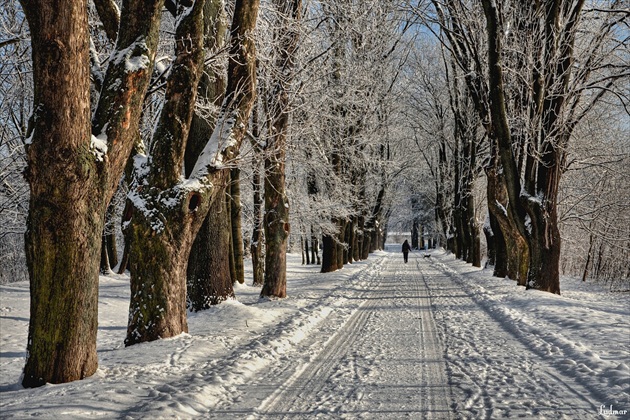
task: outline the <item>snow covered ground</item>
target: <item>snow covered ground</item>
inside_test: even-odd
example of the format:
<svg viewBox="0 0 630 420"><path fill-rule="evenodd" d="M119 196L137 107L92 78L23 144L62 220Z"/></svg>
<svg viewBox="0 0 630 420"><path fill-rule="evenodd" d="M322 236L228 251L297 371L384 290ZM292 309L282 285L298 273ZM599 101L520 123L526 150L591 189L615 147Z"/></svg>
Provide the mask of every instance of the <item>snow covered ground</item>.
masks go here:
<svg viewBox="0 0 630 420"><path fill-rule="evenodd" d="M189 335L124 348L129 292L127 276L101 277L98 348L100 368L93 377L67 384L25 390L18 384L24 361L28 319L28 284L18 283L0 286L0 418L219 418L369 418L493 419L498 418L554 419L630 418L630 294L608 293L594 285L563 278L563 296L519 289L512 281L492 278L490 271L473 268L438 250L425 259L423 251L411 253L409 264L403 264L399 249L392 245L391 251L372 254L369 260L349 265L339 272L320 274L317 266L301 266L298 255L289 255L287 300L258 300L258 288L237 285L237 298L200 313L189 314Z"/></svg>

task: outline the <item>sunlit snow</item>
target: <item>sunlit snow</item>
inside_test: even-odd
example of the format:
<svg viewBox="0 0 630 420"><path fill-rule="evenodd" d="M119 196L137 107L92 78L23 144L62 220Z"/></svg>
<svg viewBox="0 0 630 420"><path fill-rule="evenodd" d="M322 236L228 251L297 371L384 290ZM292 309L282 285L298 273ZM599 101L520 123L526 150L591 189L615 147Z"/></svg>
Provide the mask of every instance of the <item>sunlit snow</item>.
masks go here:
<svg viewBox="0 0 630 420"><path fill-rule="evenodd" d="M0 286L0 417L81 418L276 418L285 415L291 418L516 418L537 419L628 418L605 413L630 410L630 296L626 293L613 293L575 279L562 278L562 296L522 289L512 281L491 277L491 271L474 268L438 250L410 253L409 263L404 265L399 245L389 245L390 252L373 253L367 261L355 263L333 273L321 274L318 266L301 266L299 254L288 255L288 299L258 300L259 288L236 284L236 298L205 311L189 314L189 333L177 337L124 348L129 297L128 276L101 276L100 283L98 353L100 368L92 378L65 384L24 390L19 383L27 339L29 288L25 282Z"/></svg>

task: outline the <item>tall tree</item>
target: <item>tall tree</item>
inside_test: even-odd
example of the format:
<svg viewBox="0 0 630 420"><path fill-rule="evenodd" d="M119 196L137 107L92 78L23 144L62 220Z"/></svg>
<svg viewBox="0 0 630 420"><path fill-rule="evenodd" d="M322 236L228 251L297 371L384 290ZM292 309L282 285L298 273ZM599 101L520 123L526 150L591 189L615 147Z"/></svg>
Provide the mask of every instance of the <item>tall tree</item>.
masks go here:
<svg viewBox="0 0 630 420"><path fill-rule="evenodd" d="M495 276L502 277L506 274L520 284L525 286L529 261L528 245L523 232L519 230L513 213L505 210L510 208L505 190L505 176L499 158L496 135L491 125L489 83L486 76L488 70L484 57L485 39L482 35L484 24L483 19L479 19L479 14L469 12L474 9L480 12L477 2L447 2L431 0L435 8L442 33L440 38L443 44L462 71L467 90L487 134L491 154L485 169L487 180L487 200L490 223L495 234L489 237L495 240L494 247L496 251L494 272ZM505 251L500 247L505 244Z"/></svg>
<svg viewBox="0 0 630 420"><path fill-rule="evenodd" d="M241 197L240 196L240 169L237 167L231 169L230 184L230 198L229 203L231 223L232 252L234 264L234 273L232 279L233 284L237 282L243 284L245 280L243 239L242 232Z"/></svg>
<svg viewBox="0 0 630 420"><path fill-rule="evenodd" d="M482 0L488 43L487 56L490 92L490 114L510 205L508 209L522 236L526 238L529 246L529 264L527 276L527 287L560 294L559 274L560 248L561 241L558 223L558 195L560 180L566 164L568 145L575 127L602 97L614 89L616 83L627 78L627 72L611 61L602 61L600 50L627 13L616 1L611 1L608 9L591 11L597 14L589 24L599 23L598 32L581 39L585 47L575 45L584 16L584 0L562 0L498 7L494 1ZM526 84L525 94L513 94L510 88L518 84L506 84L506 68L512 68ZM505 44L521 43L534 46L530 54L511 59ZM596 80L589 80L601 65L608 69L608 74L598 74ZM505 38L506 26L513 22L512 27ZM527 125L519 124L519 116ZM509 102L516 97L516 105ZM614 59L614 53L607 60ZM581 65L574 65L577 59Z"/></svg>
<svg viewBox="0 0 630 420"><path fill-rule="evenodd" d="M29 139L27 176L31 192L25 241L31 291L31 316L23 385L29 387L75 380L91 375L97 368L96 344L98 283L101 238L106 208L113 194L138 132L140 106L150 79L157 44L161 1L123 2L121 21L115 52L106 73L94 118L90 126L90 52L86 2L25 0L21 3L28 20L31 33L35 109L32 118L32 131Z"/></svg>
<svg viewBox="0 0 630 420"><path fill-rule="evenodd" d="M90 172L99 172L97 160L90 150L89 48L85 2L61 2L57 5L44 2L22 2L31 30L36 109L33 118L33 130L28 148L28 178L31 190L26 247L31 285L31 320L29 328L28 358L23 383L26 387L41 385L47 382L65 382L91 375L97 368L95 341L97 320L95 311L86 311L86 306L97 303L98 273L94 266L81 262L82 257L94 261L100 256L100 239L96 244L89 240L96 237L95 230L102 230L102 215L92 220L91 215L99 213L98 205L101 200L97 185L92 185L87 194L84 182L91 181ZM95 204L90 205L84 195L93 195ZM63 158L56 150L65 151Z"/></svg>
<svg viewBox="0 0 630 420"><path fill-rule="evenodd" d="M295 58L298 46L300 30L299 24L302 14L302 0L274 0L278 19L276 25L275 39L276 45L275 83L271 89L269 103L270 134L266 147L264 186L265 206L264 224L266 247L264 284L260 296L286 297L286 255L289 232L289 204L285 189L285 174L286 146L289 127L289 119L291 111L291 91L295 68Z"/></svg>
<svg viewBox="0 0 630 420"><path fill-rule="evenodd" d="M181 176L185 148L203 63L203 31L202 4L198 2L189 7L181 7L179 22L176 33L176 57L167 86L166 98L148 157L136 157L135 177L130 196L134 207L126 232L131 244L131 283L132 295L126 345L177 335L187 330L186 307L186 270L192 243L214 201L223 199L230 169L226 164L237 156L245 133L256 93L255 78L256 53L252 33L256 24L259 1L237 0L231 27L230 54L228 69L228 86L215 129L188 177Z"/></svg>
<svg viewBox="0 0 630 420"><path fill-rule="evenodd" d="M200 153L202 152L207 142L209 134L214 130L220 107L223 101L227 83L227 75L224 70L225 61L220 53L224 48L227 41L228 23L224 2L220 0L206 0L204 7L204 47L206 54L214 57L204 63L204 71L199 84L196 111L192 121L184 158L184 172L186 177L190 177ZM231 252L225 242L230 240L227 230L227 215L222 206L223 200L217 200L211 207L193 243L186 272L187 278L187 306L194 311L205 309L226 299L233 296L233 289L230 277L228 258Z"/></svg>
<svg viewBox="0 0 630 420"><path fill-rule="evenodd" d="M257 98L252 111L252 158L252 178L253 206L251 247L250 247L252 258L253 281L252 286L263 286L264 282L264 267L263 244L264 235L263 220L263 209L264 205L263 190L263 184L261 171L263 151L263 146L259 144L260 134L259 115L258 104L261 100L259 95Z"/></svg>

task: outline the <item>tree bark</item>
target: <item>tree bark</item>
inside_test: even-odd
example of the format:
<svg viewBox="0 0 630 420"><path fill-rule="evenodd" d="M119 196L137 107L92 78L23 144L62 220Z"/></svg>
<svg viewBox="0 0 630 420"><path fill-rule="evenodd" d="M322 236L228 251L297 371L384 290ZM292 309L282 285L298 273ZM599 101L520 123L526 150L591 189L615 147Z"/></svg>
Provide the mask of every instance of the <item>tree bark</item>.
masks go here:
<svg viewBox="0 0 630 420"><path fill-rule="evenodd" d="M114 0L95 0L94 3L95 7L103 25L103 28L108 38L113 42L115 42L118 34L118 30L120 23L120 12Z"/></svg>
<svg viewBox="0 0 630 420"><path fill-rule="evenodd" d="M323 273L332 272L338 270L337 246L336 245L334 236L331 234L323 234L322 237L322 243L323 247L322 256L322 263L321 272Z"/></svg>
<svg viewBox="0 0 630 420"><path fill-rule="evenodd" d="M313 227L311 225L311 263L314 264L321 264L319 253L319 242L317 237L314 233L313 231Z"/></svg>
<svg viewBox="0 0 630 420"><path fill-rule="evenodd" d="M240 186L240 170L237 168L231 168L230 196L231 194L230 206L231 228L232 245L234 264L234 276L232 280L241 284L245 283L244 255L242 230L241 213Z"/></svg>
<svg viewBox="0 0 630 420"><path fill-rule="evenodd" d="M345 241L347 245L344 256L344 264L352 264L354 256L355 236L355 232L356 230L354 222L355 218L351 217L347 223L346 230L346 236Z"/></svg>
<svg viewBox="0 0 630 420"><path fill-rule="evenodd" d="M265 160L265 175L264 179L265 205L264 226L266 247L264 284L260 296L286 298L286 258L287 242L289 234L289 206L285 191L285 138L279 139L280 131L276 131L274 146L270 157ZM286 136L286 125L281 134Z"/></svg>
<svg viewBox="0 0 630 420"><path fill-rule="evenodd" d="M251 248L253 276L253 286L262 286L264 283L264 257L262 253L263 247L263 214L262 212L264 204L262 192L261 161L262 151L257 142L260 136L260 129L258 121L258 107L256 102L253 109L252 122L253 143L254 152L252 156L252 162L253 170L252 179L253 201L253 212Z"/></svg>
<svg viewBox="0 0 630 420"><path fill-rule="evenodd" d="M234 11L228 74L228 85L216 128L194 166L190 178L181 178L187 138L193 114L198 82L203 68L203 2L195 2L190 10L183 9L175 39L187 41L176 43L176 58L167 85L166 98L154 137L151 159L143 162L148 169L139 166L130 196L135 208L127 232L131 239L131 271L132 295L126 345L176 335L187 330L186 313L186 268L193 241L215 199L222 201L229 172L224 163L236 158L245 133L255 95L255 46L251 37L256 22L259 1L237 0ZM221 143L230 138L229 144Z"/></svg>
<svg viewBox="0 0 630 420"><path fill-rule="evenodd" d="M115 268L118 264L118 254L116 242L116 236L113 232L106 235L106 240L107 252L109 263L111 268Z"/></svg>
<svg viewBox="0 0 630 420"><path fill-rule="evenodd" d="M261 296L282 298L286 296L286 261L287 243L289 236L289 203L286 195L285 178L286 143L288 134L290 107L289 91L293 77L299 30L295 25L301 20L302 6L301 0L275 0L274 4L279 15L275 36L278 48L276 62L278 79L269 105L271 122L271 134L266 149L264 188L265 198L265 209L264 224L266 245L265 262L265 278Z"/></svg>
<svg viewBox="0 0 630 420"><path fill-rule="evenodd" d="M339 269L343 268L344 264L344 256L346 248L345 247L345 240L346 222L343 218L338 221L338 231L336 244L337 248L336 254L337 258L337 268Z"/></svg>
<svg viewBox="0 0 630 420"><path fill-rule="evenodd" d="M487 191L488 197L488 209L492 216L491 223L496 223L492 227L494 233L495 231L497 259L493 275L502 278L507 277L517 281L518 285L525 286L526 282L529 262L529 251L527 241L520 233L507 210L509 201L499 161L494 160L490 167L486 168L488 183ZM501 236L497 236L496 232L500 232Z"/></svg>
<svg viewBox="0 0 630 420"><path fill-rule="evenodd" d="M125 64L124 60L110 64L96 114L115 102L119 118L108 118L107 140L91 137L92 132L100 136L103 126L98 120L90 127L90 70L89 37L86 2L23 0L21 3L30 27L33 64L34 101L33 126L27 151L28 168L26 176L30 186L29 212L25 237L25 248L30 280L31 300L27 357L22 383L26 387L73 381L93 374L97 367L96 341L98 297L98 274L105 212L131 149L129 134L137 127L137 114L132 111L134 102L144 97L157 41L157 10L161 7L159 1L147 1L140 5L129 5L129 15L121 27L116 51L126 50L128 59L138 59L148 65L122 74ZM129 37L146 39L143 48L129 49L125 42ZM127 21L142 18L142 24L129 26ZM113 78L117 79L118 90L115 94L111 87Z"/></svg>
<svg viewBox="0 0 630 420"><path fill-rule="evenodd" d="M233 282L230 275L229 256L225 251L229 246L230 237L228 227L228 218L226 214L226 208L229 198L225 193L219 192L217 197L211 204L208 212L210 216L205 219L197 235L193 248L196 252L190 254L188 261L187 280L187 305L190 310L197 311L207 309L212 305L218 304L234 296Z"/></svg>
<svg viewBox="0 0 630 420"><path fill-rule="evenodd" d="M471 187L467 200L467 216L466 214L467 229L469 233L469 248L467 261L476 267L481 267L481 253L480 234L479 227L476 221L475 206L473 193Z"/></svg>
<svg viewBox="0 0 630 420"><path fill-rule="evenodd" d="M31 313L26 365L22 384L26 387L40 386L47 382L60 383L83 378L94 373L97 367L96 342L97 315L95 307L98 291L98 273L103 216L98 214L103 201L89 172L101 170L89 150L90 138L89 60L86 2L63 2L54 6L46 2L21 1L30 26L36 108L33 117L32 143L27 146L28 179L30 188L29 211L25 244L31 291ZM86 201L85 196L93 197L93 203ZM62 150L62 155L57 157L56 150ZM47 144L55 144L54 151Z"/></svg>
<svg viewBox="0 0 630 420"><path fill-rule="evenodd" d="M167 83L166 98L154 136L154 140L150 154L152 162L146 174L137 174L130 192L130 200L135 207L130 221L125 232L126 239L130 244L131 299L125 346L177 335L188 330L186 314L186 272L189 254L197 232L206 216L202 209L207 208L202 194L172 187L178 185L184 163L186 142L193 116L198 84L202 74L203 52L202 36L203 32L203 3L196 3L192 10L182 11L181 20L176 31L176 39L194 38L189 45L181 41L176 43L176 57L171 75ZM206 192L209 201L213 198L210 192ZM151 188L141 188L146 182Z"/></svg>
<svg viewBox="0 0 630 420"><path fill-rule="evenodd" d="M102 235L101 242L101 247L100 272L102 274L107 274L111 273L111 268L108 255L107 246L107 239L106 235Z"/></svg>
<svg viewBox="0 0 630 420"><path fill-rule="evenodd" d="M218 232L215 227L225 228L225 220L210 220L215 217L219 217L225 213L210 210L207 215L193 243L187 269L187 278L188 304L194 310L206 309L208 303L216 304L231 296L231 289L226 289L224 285L229 280L222 277L226 275L225 270L211 271L209 264L227 258L229 248L224 246L224 231ZM206 51L215 53L225 46L228 27L223 2L219 0L206 0L204 5L203 28L203 44ZM217 114L203 115L196 111L192 120L184 155L185 175L190 178L196 162L216 125ZM220 107L224 97L227 81L224 72L215 64L206 64L199 83L198 96L200 101ZM222 209L213 203L210 207L215 210ZM220 257L218 253L227 253Z"/></svg>
<svg viewBox="0 0 630 420"><path fill-rule="evenodd" d="M418 218L416 217L415 216L412 222L411 239L411 245L412 249L419 249L419 225Z"/></svg>
<svg viewBox="0 0 630 420"><path fill-rule="evenodd" d="M309 248L308 238L305 234L302 228L301 230L300 239L301 247L302 261L302 265L310 265L310 261Z"/></svg>
<svg viewBox="0 0 630 420"><path fill-rule="evenodd" d="M356 217L357 218L356 227L357 230L355 236L355 244L353 252L354 253L353 258L355 261L359 261L363 259L362 255L363 255L364 226L364 216L361 214Z"/></svg>

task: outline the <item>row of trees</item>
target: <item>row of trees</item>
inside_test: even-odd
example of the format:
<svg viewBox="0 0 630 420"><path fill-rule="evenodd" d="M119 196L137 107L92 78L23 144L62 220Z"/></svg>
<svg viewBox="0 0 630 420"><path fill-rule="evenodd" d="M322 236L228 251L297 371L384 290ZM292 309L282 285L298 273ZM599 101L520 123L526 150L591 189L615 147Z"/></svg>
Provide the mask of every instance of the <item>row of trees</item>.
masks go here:
<svg viewBox="0 0 630 420"><path fill-rule="evenodd" d="M19 46L23 53L31 52L31 61L11 55L12 75L32 69L32 90L25 81L23 108L3 107L3 115L13 115L13 124L2 135L11 142L1 156L14 158L14 167L4 166L12 178L6 185L29 185L25 236L26 259L31 289L31 318L23 385L29 387L75 380L91 375L97 368L96 343L99 270L107 272L113 265L130 269L131 297L126 346L187 332L187 310L200 310L234 295L232 283L243 280L243 237L250 238L256 284L262 285L261 296L286 297L286 251L292 220L306 244L315 250L322 235L322 271L333 271L383 245L387 213L387 190L394 171L386 166L392 155L389 143L398 78L406 58L406 33L412 26L396 2L360 2L341 0L304 4L298 0L276 0L260 5L258 1L208 0L182 3L160 0L115 3L110 1L48 3L37 0L26 0L9 8L16 23L28 21L3 48ZM120 263L115 240L120 219L125 248ZM246 228L241 227L241 185L246 209L252 200ZM7 207L26 198L16 192L6 201ZM21 183L16 169L25 168L27 184ZM292 216L289 212L289 203L297 203ZM240 183L243 174L253 185Z"/></svg>
<svg viewBox="0 0 630 420"><path fill-rule="evenodd" d="M567 187L562 189L564 174L582 165L570 155L571 150L602 137L606 151L588 165L592 176L598 163L604 170L596 177L610 186L619 175L603 168L627 163L627 121L628 113L624 106L628 99L627 12L619 1L594 2L563 0L544 2L432 1L431 11L414 9L428 21L427 27L439 39L441 47L432 53L433 62L417 65L417 92L411 95L415 114L414 134L435 183L434 199L437 220L446 243L458 256L476 265L480 265L479 219L483 220L485 209L480 212L475 198L486 200L488 212L484 228L489 255L496 276L516 279L519 285L560 294L561 225L573 219L573 233L577 224L586 231L584 273L589 271L597 245L614 262L628 253L627 225L607 230L595 228L601 223L608 226L612 221L605 210L612 203L598 200L594 194L564 199L563 192L577 185L584 189L584 180L570 173ZM606 138L608 133L584 134L583 128L604 114L619 130L612 135L622 139ZM628 199L615 185L617 209ZM486 185L485 194L474 194L476 190L484 180ZM627 278L627 269L615 270L616 277ZM578 210L587 202L591 203L590 214ZM444 78L431 77L437 69ZM613 148L621 142L621 150Z"/></svg>
<svg viewBox="0 0 630 420"><path fill-rule="evenodd" d="M210 9L224 4L200 1L168 9L174 17L174 49L159 112L149 138L141 137L141 122L158 50L163 0L123 3L120 13L113 3L102 2L96 7L108 37L116 40L106 69L101 72L91 38L87 2L67 2L54 6L46 2L21 2L30 26L35 105L27 139L27 179L31 190L26 236L27 261L31 286L31 317L23 386L37 386L49 382L64 382L90 376L97 368L96 348L98 276L105 213L133 150L130 191L124 216L132 288L127 344L167 337L186 331L186 271L191 245L213 202L220 201L231 169L222 163L235 157L245 134L255 95L255 48L252 35L258 12L258 1L236 2L232 16L226 86L214 129L203 133L205 144L187 177L181 177L200 81L207 57L203 42L215 35L207 21L215 17ZM96 90L96 104L91 106L90 89ZM103 84L92 87L91 80Z"/></svg>

